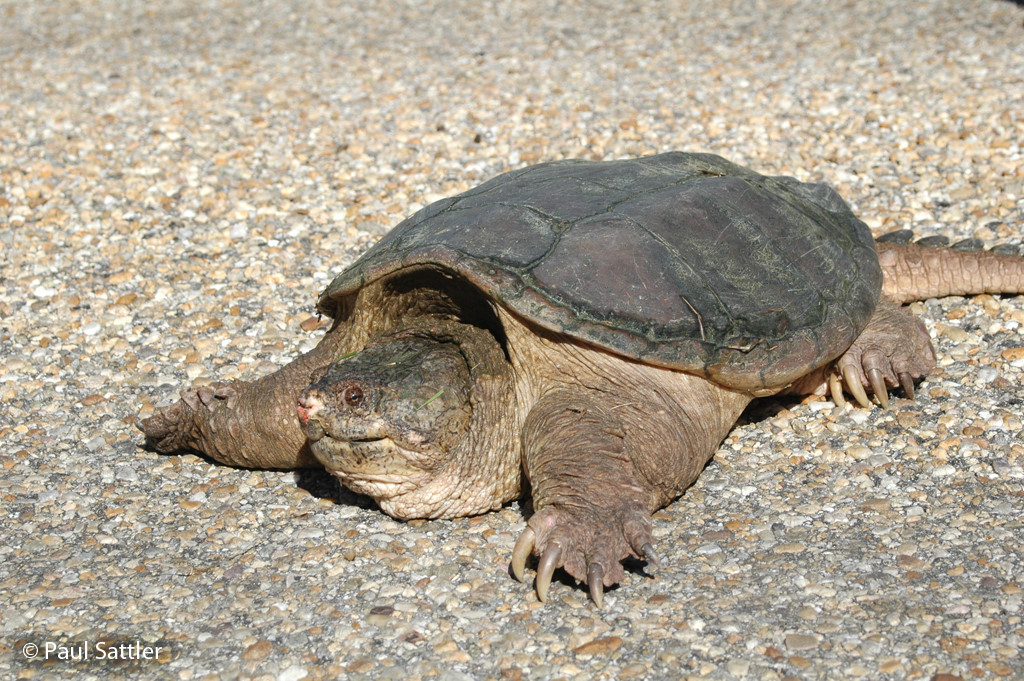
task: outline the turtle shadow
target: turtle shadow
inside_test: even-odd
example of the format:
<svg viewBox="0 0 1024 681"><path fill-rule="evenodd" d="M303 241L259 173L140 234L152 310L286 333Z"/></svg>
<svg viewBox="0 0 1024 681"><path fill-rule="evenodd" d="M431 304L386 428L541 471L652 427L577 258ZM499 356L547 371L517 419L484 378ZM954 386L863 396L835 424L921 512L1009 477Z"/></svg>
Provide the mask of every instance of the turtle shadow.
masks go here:
<svg viewBox="0 0 1024 681"><path fill-rule="evenodd" d="M740 426L761 424L774 418L784 411L791 410L801 402L802 396L771 396L752 400L740 415L730 430L730 432Z"/></svg>
<svg viewBox="0 0 1024 681"><path fill-rule="evenodd" d="M376 503L369 497L355 493L342 486L338 480L324 469L306 468L293 470L296 486L318 499L328 499L340 505L350 505L366 509L379 509ZM139 449L151 452L163 457L179 457L183 455L193 456L215 467L226 467L224 463L220 462L200 450L190 449L181 452L167 453L160 452L144 441L135 445ZM226 466L240 470L264 471L273 469Z"/></svg>
<svg viewBox="0 0 1024 681"><path fill-rule="evenodd" d="M325 469L308 468L294 470L296 486L305 491L315 498L329 500L339 505L354 506L359 508L380 511L379 506L370 497L356 493L341 485L337 478L329 473Z"/></svg>

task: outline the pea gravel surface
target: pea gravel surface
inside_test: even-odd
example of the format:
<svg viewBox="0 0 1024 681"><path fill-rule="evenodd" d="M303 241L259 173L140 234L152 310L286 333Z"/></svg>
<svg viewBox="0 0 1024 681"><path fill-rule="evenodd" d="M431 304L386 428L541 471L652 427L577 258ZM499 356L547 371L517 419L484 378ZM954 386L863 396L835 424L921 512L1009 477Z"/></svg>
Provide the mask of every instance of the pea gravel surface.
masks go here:
<svg viewBox="0 0 1024 681"><path fill-rule="evenodd" d="M915 304L935 341L940 363L912 401L897 399L888 410L839 409L820 398L755 403L694 487L655 517L661 569L635 564L597 611L569 580L553 583L548 604L508 575L509 554L525 522L521 505L464 520L397 522L318 472L237 470L193 456L160 456L144 449L136 424L188 384L259 376L317 342L314 298L332 277L406 214L510 168L561 158L611 159L676 149L715 152L755 169L835 185L877 234L899 229L1019 250L1024 227L1024 6L1000 0L701 2L640 0L539 2L123 1L0 1L0 511L0 677L19 679L667 679L1024 679L1024 425L1024 297L946 298Z"/></svg>

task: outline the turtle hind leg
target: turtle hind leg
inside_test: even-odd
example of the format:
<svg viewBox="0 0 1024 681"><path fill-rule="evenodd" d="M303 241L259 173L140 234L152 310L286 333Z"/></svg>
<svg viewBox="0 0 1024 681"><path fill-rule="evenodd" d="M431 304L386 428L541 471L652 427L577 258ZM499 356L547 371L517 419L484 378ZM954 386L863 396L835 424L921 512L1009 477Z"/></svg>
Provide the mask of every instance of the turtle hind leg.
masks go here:
<svg viewBox="0 0 1024 681"><path fill-rule="evenodd" d="M869 323L847 351L835 361L828 382L834 400L839 404L843 404L842 390L849 392L863 408L871 407L867 393L872 392L883 407L888 407L888 389L901 387L908 398L914 398L914 382L928 373L936 365L936 356L928 333L920 319L887 298L882 296Z"/></svg>

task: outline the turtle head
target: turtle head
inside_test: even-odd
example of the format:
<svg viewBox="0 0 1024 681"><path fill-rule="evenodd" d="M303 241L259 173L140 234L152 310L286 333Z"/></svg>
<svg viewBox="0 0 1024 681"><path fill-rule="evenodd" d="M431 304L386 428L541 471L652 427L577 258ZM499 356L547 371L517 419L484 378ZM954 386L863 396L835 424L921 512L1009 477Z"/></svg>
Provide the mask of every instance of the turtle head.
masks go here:
<svg viewBox="0 0 1024 681"><path fill-rule="evenodd" d="M469 364L458 343L414 333L406 333L387 337L353 355L342 357L312 377L313 382L298 398L298 416L314 456L349 489L373 497L387 513L402 518L433 516L443 500L423 497L436 496L436 478L445 475L450 454L468 434L470 429L472 381Z"/></svg>

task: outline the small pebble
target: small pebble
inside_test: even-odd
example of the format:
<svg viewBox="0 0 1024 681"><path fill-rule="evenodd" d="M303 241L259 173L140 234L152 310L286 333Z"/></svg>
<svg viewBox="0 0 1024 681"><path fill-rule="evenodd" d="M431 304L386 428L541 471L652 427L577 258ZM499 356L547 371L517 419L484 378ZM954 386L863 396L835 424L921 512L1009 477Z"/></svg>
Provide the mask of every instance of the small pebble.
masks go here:
<svg viewBox="0 0 1024 681"><path fill-rule="evenodd" d="M819 642L818 637L813 635L792 634L785 637L785 643L787 650L796 651L802 651L814 649L818 646Z"/></svg>

